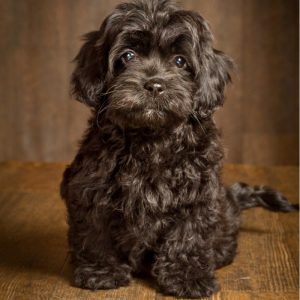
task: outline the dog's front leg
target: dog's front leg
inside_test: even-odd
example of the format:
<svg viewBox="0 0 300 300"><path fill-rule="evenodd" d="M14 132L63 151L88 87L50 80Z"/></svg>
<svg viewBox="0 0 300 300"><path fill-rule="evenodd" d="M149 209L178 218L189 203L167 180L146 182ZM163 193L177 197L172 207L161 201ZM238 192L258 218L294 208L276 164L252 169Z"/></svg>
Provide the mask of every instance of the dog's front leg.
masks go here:
<svg viewBox="0 0 300 300"><path fill-rule="evenodd" d="M110 289L128 285L130 281L132 268L126 263L124 255L118 251L112 234L113 228L120 227L121 221L120 215L112 215L113 209L107 206L111 199L106 197L107 192L96 189L91 182L87 188L85 180L90 176L86 173L89 169L78 169L79 162L74 163L66 169L61 186L61 195L65 200L67 208L69 228L68 235L68 239L72 257L72 263L74 267L74 282L76 286L93 290L98 289ZM101 177L97 180L93 179L98 184L104 181Z"/></svg>
<svg viewBox="0 0 300 300"><path fill-rule="evenodd" d="M91 241L86 235L84 239L81 233L77 233L76 247L74 247L72 252L74 268L74 282L76 286L93 290L100 289L112 289L127 285L130 283L131 275L131 267L122 260L109 241L105 239L98 238L101 236L94 232L90 235Z"/></svg>
<svg viewBox="0 0 300 300"><path fill-rule="evenodd" d="M166 294L174 295L180 297L187 297L191 298L200 297L207 297L219 289L214 274L215 268L213 259L211 243L208 238L201 234L201 229L196 227L196 223L190 220L174 228L173 227L166 237L158 252L152 271L162 292Z"/></svg>

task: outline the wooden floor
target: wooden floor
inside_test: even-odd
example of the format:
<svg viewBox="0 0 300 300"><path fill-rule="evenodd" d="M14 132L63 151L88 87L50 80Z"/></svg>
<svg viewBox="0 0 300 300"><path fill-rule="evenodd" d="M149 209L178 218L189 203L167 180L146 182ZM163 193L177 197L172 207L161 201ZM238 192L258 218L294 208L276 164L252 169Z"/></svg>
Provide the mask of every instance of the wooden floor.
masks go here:
<svg viewBox="0 0 300 300"><path fill-rule="evenodd" d="M136 280L128 287L110 291L99 291L93 292L79 289L72 286L71 279L71 270L67 253L66 232L66 213L58 192L58 187L65 164L53 163L35 163L7 162L0 164L0 299L32 300L37 299L84 299L88 300L93 299L122 300L129 299L150 300L173 299L172 297L164 297L155 291L149 283L141 280ZM286 214L270 213L259 208L243 212L243 223L239 240L239 252L233 264L219 271L218 275L221 285L221 291L210 299L246 300L255 299L271 300L273 299L288 300L298 299L298 213ZM264 183L275 187L285 193L291 202L298 203L298 167L281 167L267 168L248 166L238 166L230 165L225 167L224 178L225 183L231 183L237 180L242 180L254 184Z"/></svg>

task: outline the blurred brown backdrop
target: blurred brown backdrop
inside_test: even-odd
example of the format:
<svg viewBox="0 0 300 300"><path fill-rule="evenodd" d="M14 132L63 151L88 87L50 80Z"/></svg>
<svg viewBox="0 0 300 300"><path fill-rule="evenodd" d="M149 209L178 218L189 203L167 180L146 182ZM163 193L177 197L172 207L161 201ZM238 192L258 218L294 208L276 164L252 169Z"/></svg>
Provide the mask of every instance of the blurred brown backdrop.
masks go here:
<svg viewBox="0 0 300 300"><path fill-rule="evenodd" d="M0 0L0 97L0 160L16 159L27 160L70 160L74 155L77 143L86 125L88 110L83 105L71 100L68 92L70 75L73 67L71 61L81 45L80 36L84 33L95 29L119 1L91 0ZM267 165L276 164L298 164L298 0L186 0L181 2L184 8L196 10L209 20L216 38L216 46L234 58L238 67L237 75L234 79L234 84L228 89L226 106L217 113L216 119L223 132L225 144L228 150L227 161L238 163L251 163Z"/></svg>

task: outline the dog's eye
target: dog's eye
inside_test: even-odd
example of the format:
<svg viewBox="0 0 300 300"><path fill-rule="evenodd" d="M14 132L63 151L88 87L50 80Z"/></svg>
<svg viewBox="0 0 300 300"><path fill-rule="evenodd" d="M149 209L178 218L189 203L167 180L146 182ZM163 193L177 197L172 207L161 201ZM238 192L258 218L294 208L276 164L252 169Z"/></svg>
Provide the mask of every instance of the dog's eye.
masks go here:
<svg viewBox="0 0 300 300"><path fill-rule="evenodd" d="M182 68L186 66L186 60L181 56L176 56L174 60L174 62L178 68Z"/></svg>
<svg viewBox="0 0 300 300"><path fill-rule="evenodd" d="M121 58L123 58L121 59L125 62L128 62L134 59L135 57L135 53L133 51L129 51L125 53L124 53Z"/></svg>

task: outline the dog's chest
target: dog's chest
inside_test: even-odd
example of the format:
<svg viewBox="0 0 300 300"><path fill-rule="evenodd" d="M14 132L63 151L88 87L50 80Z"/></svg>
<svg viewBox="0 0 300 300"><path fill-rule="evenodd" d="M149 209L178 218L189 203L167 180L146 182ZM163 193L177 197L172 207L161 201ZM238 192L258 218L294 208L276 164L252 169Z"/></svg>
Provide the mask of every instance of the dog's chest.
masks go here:
<svg viewBox="0 0 300 300"><path fill-rule="evenodd" d="M124 206L130 208L135 207L136 210L145 210L149 211L162 210L166 210L173 206L176 206L184 201L193 202L199 193L203 176L202 175L203 163L196 153L190 153L183 149L168 147L151 147L149 146L141 148L137 151L131 151L120 166L115 176L121 191L121 200Z"/></svg>

